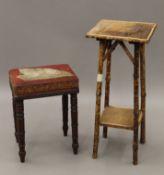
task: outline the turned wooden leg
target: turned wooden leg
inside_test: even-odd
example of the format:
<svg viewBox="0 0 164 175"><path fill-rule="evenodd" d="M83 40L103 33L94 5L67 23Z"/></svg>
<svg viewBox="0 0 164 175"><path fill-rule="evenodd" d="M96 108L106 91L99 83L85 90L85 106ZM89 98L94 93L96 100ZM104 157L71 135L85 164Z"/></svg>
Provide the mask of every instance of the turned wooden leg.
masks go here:
<svg viewBox="0 0 164 175"><path fill-rule="evenodd" d="M95 122L94 137L93 152L92 156L94 159L97 158L98 149L99 137L99 126L100 118L101 102L101 97L102 85L102 81L103 65L103 59L105 52L105 43L104 41L100 41L99 50L99 58L98 69L97 82L96 99L96 103L95 118Z"/></svg>
<svg viewBox="0 0 164 175"><path fill-rule="evenodd" d="M107 138L108 128L109 127L103 126L103 138Z"/></svg>
<svg viewBox="0 0 164 175"><path fill-rule="evenodd" d="M145 75L145 45L143 44L141 44L140 51L140 70L141 76L140 74L141 80L141 109L143 116L141 123L141 130L140 143L144 144L145 142L146 129L144 128L146 127L145 114L146 98L146 90Z"/></svg>
<svg viewBox="0 0 164 175"><path fill-rule="evenodd" d="M104 107L108 107L109 105L110 88L111 72L111 55L110 51L111 45L111 40L110 42L109 40L107 49L106 62L106 77L105 92L105 98ZM103 137L106 138L107 138L108 127L104 126L103 129Z"/></svg>
<svg viewBox="0 0 164 175"><path fill-rule="evenodd" d="M72 128L72 139L73 141L72 146L74 154L77 154L78 152L78 146L79 148L78 139L78 118L77 103L77 94L71 94L71 112Z"/></svg>
<svg viewBox="0 0 164 175"><path fill-rule="evenodd" d="M25 148L25 136L24 121L24 107L23 100L17 99L15 101L16 117L17 133L19 145L19 151L20 161L23 162L25 161L25 157L26 153Z"/></svg>
<svg viewBox="0 0 164 175"><path fill-rule="evenodd" d="M17 129L16 116L16 108L15 110L16 106L16 104L15 106L16 102L14 98L12 99L13 111L14 124L15 130L15 136L17 144L18 142L18 138L17 131L18 133Z"/></svg>
<svg viewBox="0 0 164 175"><path fill-rule="evenodd" d="M138 124L139 108L139 99L138 95L139 89L139 62L140 46L137 42L135 45L135 49L134 66L134 127L133 144L133 164L136 165L138 164Z"/></svg>
<svg viewBox="0 0 164 175"><path fill-rule="evenodd" d="M63 132L64 136L67 136L68 126L68 95L63 95L62 98L62 104L63 118Z"/></svg>

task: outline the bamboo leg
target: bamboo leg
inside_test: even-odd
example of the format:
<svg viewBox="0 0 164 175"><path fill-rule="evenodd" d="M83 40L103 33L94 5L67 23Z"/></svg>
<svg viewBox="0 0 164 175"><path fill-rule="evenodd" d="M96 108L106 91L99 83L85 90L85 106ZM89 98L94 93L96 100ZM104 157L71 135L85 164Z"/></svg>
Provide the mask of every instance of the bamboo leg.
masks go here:
<svg viewBox="0 0 164 175"><path fill-rule="evenodd" d="M68 95L63 95L62 98L62 106L63 110L62 108L63 114L63 132L64 136L67 136L68 126Z"/></svg>
<svg viewBox="0 0 164 175"><path fill-rule="evenodd" d="M23 100L21 100L17 99L16 102L16 109L15 107L16 111L16 120L18 132L18 137L19 147L19 151L20 161L23 162L25 161L25 157L26 153L25 148L25 137L24 122L24 109Z"/></svg>
<svg viewBox="0 0 164 175"><path fill-rule="evenodd" d="M146 124L145 121L145 114L146 98L146 90L145 75L145 46L143 43L140 48L140 58L141 66L140 64L141 77L140 75L141 79L141 109L143 116L141 124L141 130L140 143L144 144L145 142L145 131L146 133L145 124Z"/></svg>
<svg viewBox="0 0 164 175"><path fill-rule="evenodd" d="M14 120L15 134L16 141L18 144L18 136L16 135L18 135L17 131L18 133L17 129L16 116L16 108L15 110L16 106L16 102L14 98L14 96L12 100L13 108L13 114Z"/></svg>
<svg viewBox="0 0 164 175"><path fill-rule="evenodd" d="M96 103L95 120L95 124L94 137L93 152L92 156L94 159L97 158L98 147L99 137L99 123L100 117L101 101L101 97L102 85L102 81L103 65L103 59L105 52L105 41L100 40L99 51L99 58L98 69L97 82L96 99Z"/></svg>
<svg viewBox="0 0 164 175"><path fill-rule="evenodd" d="M78 119L77 104L77 94L71 94L71 111L72 127L72 139L73 141L72 146L74 154L77 154L78 152L78 146L79 148L78 139Z"/></svg>
<svg viewBox="0 0 164 175"><path fill-rule="evenodd" d="M109 50L110 50L111 45L111 41L109 41L107 50L107 54L106 69L106 77L105 92L105 101L104 105L105 107L109 106L109 100L110 92L110 88L111 72L111 54ZM107 138L107 133L108 129L107 126L104 126L103 129L103 137L106 138Z"/></svg>
<svg viewBox="0 0 164 175"><path fill-rule="evenodd" d="M139 56L140 52L139 51L140 46L137 42L135 45L135 51L134 49L135 54L134 63L134 127L133 144L133 164L136 165L138 164L138 123L139 107L139 99L138 95L139 89Z"/></svg>

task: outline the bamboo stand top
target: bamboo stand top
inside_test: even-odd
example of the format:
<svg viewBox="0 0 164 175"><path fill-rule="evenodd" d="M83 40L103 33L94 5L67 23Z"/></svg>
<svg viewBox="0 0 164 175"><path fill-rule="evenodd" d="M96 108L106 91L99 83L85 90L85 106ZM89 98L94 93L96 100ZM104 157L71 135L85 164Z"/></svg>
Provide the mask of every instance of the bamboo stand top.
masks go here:
<svg viewBox="0 0 164 175"><path fill-rule="evenodd" d="M86 35L87 37L92 38L100 39L111 40L111 39L116 40L132 42L146 43L149 42L150 39L157 25L154 23L137 22L127 21L123 21L109 20L103 19L98 22L95 27L92 28Z"/></svg>

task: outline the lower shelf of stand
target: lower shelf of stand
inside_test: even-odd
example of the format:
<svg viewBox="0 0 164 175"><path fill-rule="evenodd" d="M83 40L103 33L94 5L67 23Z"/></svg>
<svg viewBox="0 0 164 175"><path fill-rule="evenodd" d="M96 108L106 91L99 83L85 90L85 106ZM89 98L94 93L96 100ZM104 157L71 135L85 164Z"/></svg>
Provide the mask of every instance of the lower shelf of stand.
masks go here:
<svg viewBox="0 0 164 175"><path fill-rule="evenodd" d="M100 118L100 125L112 127L116 128L120 128L129 129L133 130L134 122L134 113L133 115L134 110L133 109L125 108L121 108L115 107L109 106L111 107L106 107L103 112ZM142 113L143 112L139 111L138 123L140 124L142 119Z"/></svg>

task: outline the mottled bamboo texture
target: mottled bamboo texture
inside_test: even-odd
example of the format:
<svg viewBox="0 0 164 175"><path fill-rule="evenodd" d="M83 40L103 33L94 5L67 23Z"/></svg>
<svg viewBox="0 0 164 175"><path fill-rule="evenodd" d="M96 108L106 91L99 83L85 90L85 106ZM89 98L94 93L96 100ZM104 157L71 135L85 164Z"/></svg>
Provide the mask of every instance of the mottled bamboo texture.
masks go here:
<svg viewBox="0 0 164 175"><path fill-rule="evenodd" d="M134 48L134 56L135 54L134 59L134 127L133 144L133 163L135 166L138 162L138 124L139 108L139 65L140 49L140 45L137 43L135 43Z"/></svg>
<svg viewBox="0 0 164 175"><path fill-rule="evenodd" d="M110 106L109 105L110 89L111 72L111 54L110 50L111 46L111 41L109 41L107 42L107 46L106 53L107 51L106 56L106 76L105 80L106 78L105 89L105 98L104 107ZM107 138L107 133L108 129L107 126L104 126L103 129L103 137L106 138Z"/></svg>
<svg viewBox="0 0 164 175"><path fill-rule="evenodd" d="M62 96L62 105L63 119L63 132L64 136L67 136L68 128L68 95L66 94Z"/></svg>
<svg viewBox="0 0 164 175"><path fill-rule="evenodd" d="M99 123L100 117L101 101L101 97L102 85L102 81L97 81L96 99L96 103L95 120L95 125L94 138L93 153L92 157L95 158L97 158L98 147L99 137ZM103 60L105 53L105 43L106 45L105 41L101 40L100 39L99 52L98 71L98 75L102 75L103 71Z"/></svg>
<svg viewBox="0 0 164 175"><path fill-rule="evenodd" d="M134 47L134 56L132 55L124 43L120 41L121 42L117 41L112 42L111 40L109 41L100 40L99 51L98 73L98 75L102 75L103 73L103 63L106 59L106 63L105 92L105 96L104 107L108 107L109 105L110 90L111 70L111 56L113 51L116 47L119 43L120 44L133 64L134 68L134 120L133 125L134 123L133 130L133 164L136 165L138 164L138 136L139 122L138 124L139 118L139 113L140 109L142 111L141 132L140 141L141 143L145 143L145 119L146 95L145 74L145 44L141 43L133 43ZM101 108L101 101L102 83L103 79L102 81L97 81L96 101L96 105L95 126L94 138L93 153L93 158L97 158L98 149L99 137L100 116ZM107 126L103 126L103 137L107 139L107 130L108 130ZM141 88L141 106L139 106L139 88ZM139 81L141 82L139 87ZM140 81L139 79L140 76Z"/></svg>
<svg viewBox="0 0 164 175"><path fill-rule="evenodd" d="M78 139L78 117L77 102L78 104L77 99L77 93L73 94L71 94L71 111L72 127L72 139L73 141L72 146L74 154L77 154L78 152L78 146L79 148Z"/></svg>
<svg viewBox="0 0 164 175"><path fill-rule="evenodd" d="M119 42L119 43L122 48L125 52L128 57L133 64L134 64L134 59L128 48L126 46L124 42L122 41Z"/></svg>
<svg viewBox="0 0 164 175"><path fill-rule="evenodd" d="M146 131L145 125L146 121L145 118L146 108L145 110L146 104L146 82L145 75L146 77L145 66L145 45L143 44L141 44L140 49L140 70L141 86L141 109L143 116L141 124L141 132L140 143L144 144L145 142L145 137L146 133L145 129Z"/></svg>
<svg viewBox="0 0 164 175"><path fill-rule="evenodd" d="M20 161L23 162L25 161L25 157L26 153L25 148L25 130L24 125L25 127L24 120L24 107L23 100L18 99L14 99L14 109L16 117L16 124L17 128L16 130L16 134L18 141L19 147L19 151Z"/></svg>

